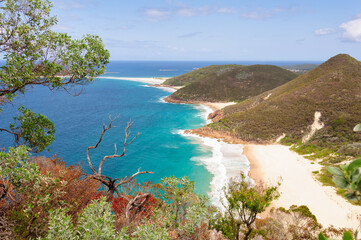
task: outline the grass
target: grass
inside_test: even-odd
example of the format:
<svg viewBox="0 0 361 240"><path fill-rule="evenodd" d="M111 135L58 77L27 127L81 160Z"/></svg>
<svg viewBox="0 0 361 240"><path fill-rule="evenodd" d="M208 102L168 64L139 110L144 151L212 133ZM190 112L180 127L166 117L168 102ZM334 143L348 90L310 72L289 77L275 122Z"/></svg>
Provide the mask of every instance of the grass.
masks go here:
<svg viewBox="0 0 361 240"><path fill-rule="evenodd" d="M317 179L321 182L323 186L329 186L336 187L336 186L332 180L332 174L328 172L326 168L324 166L319 173L317 177Z"/></svg>

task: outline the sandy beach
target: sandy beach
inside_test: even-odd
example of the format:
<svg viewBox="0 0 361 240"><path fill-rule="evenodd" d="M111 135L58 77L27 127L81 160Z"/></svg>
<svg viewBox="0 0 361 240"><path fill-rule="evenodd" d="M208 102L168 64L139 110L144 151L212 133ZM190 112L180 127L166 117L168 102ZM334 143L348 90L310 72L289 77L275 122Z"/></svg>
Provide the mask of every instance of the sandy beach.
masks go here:
<svg viewBox="0 0 361 240"><path fill-rule="evenodd" d="M273 203L273 207L283 207L288 208L292 205L306 205L316 217L319 223L326 227L332 225L339 228L344 227L355 229L359 227L360 223L357 217L361 215L361 207L352 205L342 197L336 194L335 190L331 187L322 186L320 182L314 179L312 171L320 170L321 166L317 164L311 164L311 161L304 158L296 153L289 150L289 147L280 145L244 145L244 152L251 164L251 169L249 175L257 182L262 181L267 185L274 185L281 181L280 191L281 195L279 199Z"/></svg>
<svg viewBox="0 0 361 240"><path fill-rule="evenodd" d="M161 84L166 80L169 78L141 78L123 77L114 77L102 76L97 78L102 79L116 79L121 80L134 81L141 82L149 84Z"/></svg>
<svg viewBox="0 0 361 240"><path fill-rule="evenodd" d="M236 104L235 102L201 102L200 104L206 105L207 106L211 108L212 108L213 111L219 110L224 108L228 106Z"/></svg>

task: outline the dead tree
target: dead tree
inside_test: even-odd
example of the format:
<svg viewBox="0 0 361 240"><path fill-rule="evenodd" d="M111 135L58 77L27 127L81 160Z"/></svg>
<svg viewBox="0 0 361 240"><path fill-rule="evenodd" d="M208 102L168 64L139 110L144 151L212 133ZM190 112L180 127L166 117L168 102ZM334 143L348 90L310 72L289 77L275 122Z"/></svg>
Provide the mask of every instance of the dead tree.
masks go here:
<svg viewBox="0 0 361 240"><path fill-rule="evenodd" d="M154 173L150 171L140 171L140 169L135 173L129 177L128 176L121 178L110 178L112 177L102 175L101 170L102 172L102 167L106 160L114 158L120 158L125 155L127 146L131 144L139 135L139 133L134 136L130 141L128 140L131 133L130 129L133 123L134 122L128 122L127 126L125 129L125 136L123 144L123 149L122 153L118 154L117 149L117 144L114 145L115 151L113 155L104 156L99 164L97 172L93 166L93 165L89 155L89 149L96 149L102 141L104 133L113 127L112 125L113 121L119 117L112 119L109 115L110 123L106 126L103 122L103 129L99 139L95 146L89 146L87 149L87 157L88 163L93 173L92 175L87 176L100 182L107 187L106 197L109 201L115 192L119 197L125 197L127 196L122 196L118 188L122 185L127 183L133 180L137 175L149 173ZM129 200L128 204L130 210L139 205L140 202L142 206L147 201L149 193L138 195L133 199ZM140 201L141 197L145 199L144 201Z"/></svg>

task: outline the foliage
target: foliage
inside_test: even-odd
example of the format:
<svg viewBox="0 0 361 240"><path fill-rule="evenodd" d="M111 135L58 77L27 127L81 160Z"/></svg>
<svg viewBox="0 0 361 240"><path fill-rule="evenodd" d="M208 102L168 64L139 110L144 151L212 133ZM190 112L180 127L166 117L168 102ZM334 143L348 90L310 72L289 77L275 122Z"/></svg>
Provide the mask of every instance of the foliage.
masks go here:
<svg viewBox="0 0 361 240"><path fill-rule="evenodd" d="M66 209L60 208L59 208L54 211L50 211L49 222L49 227L48 225L49 230L46 237L44 239L48 240L59 239L64 239L73 240L77 239L75 231L73 230L74 226L73 225L71 216L66 214Z"/></svg>
<svg viewBox="0 0 361 240"><path fill-rule="evenodd" d="M167 229L163 227L157 227L154 223L152 224L147 224L139 225L135 230L133 234L136 237L133 239L146 240L150 239L159 240L167 240L171 238L168 236Z"/></svg>
<svg viewBox="0 0 361 240"><path fill-rule="evenodd" d="M354 239L352 233L349 231L345 231L347 232L344 232L342 240L355 240L353 239L357 240L357 231L355 234ZM327 238L325 237L322 232L321 232L318 237L319 240L333 240L329 238Z"/></svg>
<svg viewBox="0 0 361 240"><path fill-rule="evenodd" d="M95 200L85 208L81 214L78 219L78 225L74 226L71 221L71 217L67 216L64 209L59 209L51 213L49 225L49 230L47 235L44 239L48 240L57 239L85 239L89 240L94 239L98 240L103 239L127 239L123 232L118 235L115 230L113 222L114 222L113 216L110 209L110 204L106 202L106 198L102 198L99 200Z"/></svg>
<svg viewBox="0 0 361 240"><path fill-rule="evenodd" d="M20 146L16 148L10 148L8 153L4 152L0 152L0 176L6 180L8 180L18 193L23 193L27 191L26 187L23 186L30 183L34 184L38 184L34 187L39 187L38 185L41 185L41 179L39 179L40 173L37 165L26 160L29 158L28 148L24 146Z"/></svg>
<svg viewBox="0 0 361 240"><path fill-rule="evenodd" d="M25 238L32 236L36 236L43 233L42 221L46 213L49 209L63 204L64 202L56 200L62 195L61 187L65 185L66 183L57 179L52 178L48 175L43 175L41 174L38 166L34 163L28 161L28 154L26 146L21 146L17 148L9 148L9 153L0 152L0 175L11 184L14 190L18 195L15 199L5 196L5 200L6 200L10 209L9 214L10 219L12 219L16 222L15 229L16 232Z"/></svg>
<svg viewBox="0 0 361 240"><path fill-rule="evenodd" d="M272 209L269 215L266 219L257 221L257 228L263 229L265 233L267 239L276 239L281 240L296 239L303 240L313 239L317 238L317 234L321 229L321 225L317 222L316 218L310 211L306 206L292 206L287 210L283 208L276 209Z"/></svg>
<svg viewBox="0 0 361 240"><path fill-rule="evenodd" d="M50 0L5 0L0 2L0 54L4 56L5 64L0 67L0 103L12 101L17 94L26 92L26 86L42 85L54 89L64 89L69 91L72 86L86 83L92 81L97 76L105 72L105 66L108 62L109 54L101 40L98 36L88 35L79 40L73 40L66 34L53 32L52 27L57 23L57 19L49 14L52 6ZM11 125L9 130L0 128L0 132L6 132L14 135L16 145L26 144L35 152L42 152L54 139L55 130L53 123L43 116L22 107L18 110L23 114L15 119L21 123Z"/></svg>
<svg viewBox="0 0 361 240"><path fill-rule="evenodd" d="M98 75L103 73L109 58L109 52L104 49L104 45L99 37L91 35L87 35L79 40L73 40L67 34L54 32L50 29L58 22L55 17L50 16L50 11L52 6L49 0L6 0L0 2L0 24L2 31L0 38L0 51L4 56L6 64L1 67L0 76L0 97L4 97L11 101L17 92L24 93L26 85L43 85L53 89L62 88L66 88L68 84L82 84L92 80Z"/></svg>
<svg viewBox="0 0 361 240"><path fill-rule="evenodd" d="M177 238L186 239L190 238L193 239L199 239L199 236L207 235L208 230L207 226L213 210L207 206L207 198L198 194L194 193L195 187L194 182L189 180L188 177L176 178L174 176L163 178L160 184L160 190L163 194L161 203L158 209L156 209L153 217L154 221L158 223L160 227L164 227L173 232L173 233Z"/></svg>
<svg viewBox="0 0 361 240"><path fill-rule="evenodd" d="M215 65L198 69L177 77L168 80L163 83L165 85L186 85L186 86L178 90L169 97L168 100L173 101L241 101L253 96L257 95L281 85L295 78L297 75L289 71L275 66L267 65L254 65L250 66L234 65Z"/></svg>
<svg viewBox="0 0 361 240"><path fill-rule="evenodd" d="M155 207L158 207L158 203L157 199L150 194L144 204L143 204L138 208L134 208L130 210L130 219L124 219L126 214L127 207L129 203L134 197L138 195L138 193L131 195L127 195L114 197L114 196L107 200L111 205L112 212L114 213L117 221L123 222L121 228L125 226L129 228L129 223L132 222L132 225L136 225L140 222L148 219L153 216ZM105 197L104 193L98 192L93 198L93 200L98 199ZM128 226L127 224L128 221Z"/></svg>
<svg viewBox="0 0 361 240"><path fill-rule="evenodd" d="M18 109L21 115L17 117L14 117L15 123L10 125L10 129L13 133L15 138L16 145L26 145L34 152L40 152L42 151L55 140L54 133L55 135L55 126L48 118L41 114L37 114L26 108L22 106Z"/></svg>
<svg viewBox="0 0 361 240"><path fill-rule="evenodd" d="M98 193L92 204L86 206L78 218L73 221L71 216L67 214L68 209L63 208L51 210L48 233L46 239L65 239L65 235L71 239L177 239L203 239L208 238L208 221L211 217L210 209L206 204L206 199L199 196L193 192L195 184L185 177L181 179L171 177L165 179L158 185L153 185L150 187L159 188L162 192L164 197L163 201L150 200L147 208L147 204L142 211L134 213L136 217L132 219L132 222L124 221L122 225L115 224L119 219L124 218L125 213L124 209L127 205L128 198L122 198L118 197L107 200ZM99 229L103 229L103 234Z"/></svg>
<svg viewBox="0 0 361 240"><path fill-rule="evenodd" d="M93 197L99 189L100 186L98 182L88 178L84 177L84 173L81 167L77 165L66 166L66 163L57 158L52 158L52 159L41 157L37 157L30 160L35 163L39 166L40 173L44 175L49 175L53 178L67 183L60 189L63 193L59 200L66 201L68 212L74 220L82 210L93 198Z"/></svg>
<svg viewBox="0 0 361 240"><path fill-rule="evenodd" d="M246 229L244 239L248 239L253 229L253 224L256 219L257 214L262 213L270 204L273 200L279 197L277 187L271 187L265 188L261 186L251 187L250 183L246 181L246 177L242 174L240 178L232 178L227 186L224 190L226 203L224 203L225 210L220 219L214 222L214 226L216 230L221 231L230 239L239 239L241 225L245 225Z"/></svg>
<svg viewBox="0 0 361 240"><path fill-rule="evenodd" d="M348 193L344 196L348 199L351 200L355 200L359 202L361 201L361 174L360 170L361 166L361 159L357 159L347 164L343 165L339 167L334 167L328 166L327 168L329 172L333 175L332 179L336 186L343 189L347 189Z"/></svg>
<svg viewBox="0 0 361 240"><path fill-rule="evenodd" d="M0 174L6 181L7 189L12 189L4 197L0 206L1 210L7 212L7 218L11 220L15 223L14 232L24 239L31 237L36 237L41 236L46 233L47 229L48 215L49 211L62 207L67 206L69 214L74 218L86 205L89 201L91 197L97 190L99 186L97 182L82 178L83 174L80 168L76 166L66 167L64 162L61 162L57 159L36 158L28 160L29 155L25 146L21 146L17 148L10 148L9 153L3 152L0 153Z"/></svg>

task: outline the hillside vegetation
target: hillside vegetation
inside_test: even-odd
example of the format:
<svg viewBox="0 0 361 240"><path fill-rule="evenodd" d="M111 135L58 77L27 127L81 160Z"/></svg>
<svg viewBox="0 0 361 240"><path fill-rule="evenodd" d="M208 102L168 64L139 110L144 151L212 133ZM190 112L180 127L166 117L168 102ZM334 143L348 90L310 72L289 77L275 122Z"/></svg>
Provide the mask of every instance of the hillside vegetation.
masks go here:
<svg viewBox="0 0 361 240"><path fill-rule="evenodd" d="M172 86L186 85L174 93L167 99L171 101L208 101L212 102L221 101L241 101L281 85L297 77L296 74L276 66L266 65L253 65L249 66L235 65L215 65L196 70L180 76L167 80L163 85L174 85Z"/></svg>
<svg viewBox="0 0 361 240"><path fill-rule="evenodd" d="M315 121L315 111L321 114L320 120L323 125L322 129L318 130L308 142L308 146L312 146L315 151L318 147L336 150L340 153L354 156L361 155L360 148L360 135L353 132L353 126L361 121L361 63L348 55L340 54L330 59L318 67L281 86L240 103L226 108L222 111L217 112L213 117L218 121L205 128L231 133L234 137L253 142L272 142L282 135L286 135L282 142L294 143L301 142L302 137L310 130L310 125Z"/></svg>

